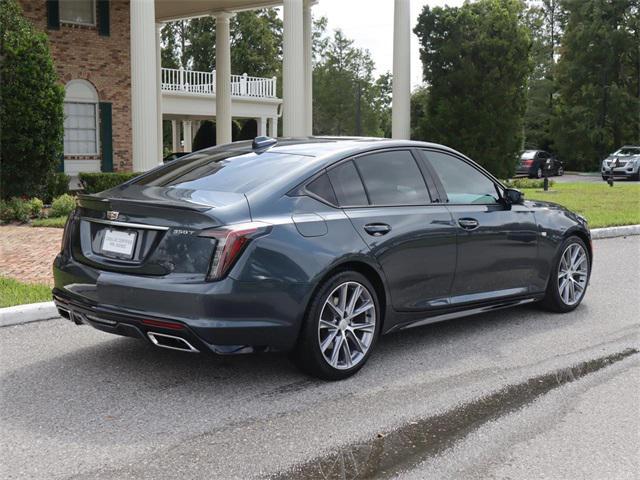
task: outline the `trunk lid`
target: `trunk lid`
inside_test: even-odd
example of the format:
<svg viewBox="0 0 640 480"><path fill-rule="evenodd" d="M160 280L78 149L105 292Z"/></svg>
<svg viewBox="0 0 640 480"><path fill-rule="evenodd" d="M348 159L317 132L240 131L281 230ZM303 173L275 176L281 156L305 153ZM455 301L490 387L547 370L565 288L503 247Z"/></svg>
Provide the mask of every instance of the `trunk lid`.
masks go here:
<svg viewBox="0 0 640 480"><path fill-rule="evenodd" d="M235 193L134 185L124 185L95 195L80 195L74 222L70 229L70 246L74 257L80 262L98 269L140 275L163 275L177 273L206 276L215 250L216 239L197 236L202 230L250 220L249 207L245 195Z"/></svg>

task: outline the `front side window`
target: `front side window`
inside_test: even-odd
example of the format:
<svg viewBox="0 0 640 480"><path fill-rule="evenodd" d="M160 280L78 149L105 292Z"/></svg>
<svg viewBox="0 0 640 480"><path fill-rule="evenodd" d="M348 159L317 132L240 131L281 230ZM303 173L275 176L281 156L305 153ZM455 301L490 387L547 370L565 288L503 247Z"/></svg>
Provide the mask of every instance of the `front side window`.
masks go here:
<svg viewBox="0 0 640 480"><path fill-rule="evenodd" d="M430 163L437 174L446 192L449 204L494 204L500 199L494 182L474 167L459 158L441 152L423 151L423 153Z"/></svg>
<svg viewBox="0 0 640 480"><path fill-rule="evenodd" d="M64 123L64 155L95 155L98 153L97 140L97 105L94 103L64 102L64 109L65 118Z"/></svg>
<svg viewBox="0 0 640 480"><path fill-rule="evenodd" d="M59 6L60 22L69 23L85 25L95 25L95 0L59 0Z"/></svg>
<svg viewBox="0 0 640 480"><path fill-rule="evenodd" d="M360 157L355 161L372 205L418 205L430 203L429 195L424 180L412 154L408 151L390 151L365 155Z"/></svg>

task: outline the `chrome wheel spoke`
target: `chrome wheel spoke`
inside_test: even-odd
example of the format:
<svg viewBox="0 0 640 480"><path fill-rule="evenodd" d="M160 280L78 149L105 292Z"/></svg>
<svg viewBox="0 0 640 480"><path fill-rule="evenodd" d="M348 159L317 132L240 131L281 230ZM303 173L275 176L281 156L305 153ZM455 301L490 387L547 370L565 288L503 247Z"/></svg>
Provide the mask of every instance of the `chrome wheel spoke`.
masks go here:
<svg viewBox="0 0 640 480"><path fill-rule="evenodd" d="M348 340L345 337L342 343L344 350L345 360L345 364L346 368L349 368L353 366L352 359L352 355Z"/></svg>
<svg viewBox="0 0 640 480"><path fill-rule="evenodd" d="M351 330L355 332L356 331L363 331L373 333L375 327L375 323L365 323L361 324L352 324L351 326Z"/></svg>
<svg viewBox="0 0 640 480"><path fill-rule="evenodd" d="M336 323L332 323L321 319L319 322L319 328L338 329L338 325Z"/></svg>
<svg viewBox="0 0 640 480"><path fill-rule="evenodd" d="M334 367L338 365L340 350L341 350L344 339L342 335L337 335L333 346L332 354L330 360L330 364Z"/></svg>
<svg viewBox="0 0 640 480"><path fill-rule="evenodd" d="M349 335L353 342L357 350L362 353L366 353L366 349L362 344L356 334L353 330L349 330L351 331L348 331Z"/></svg>
<svg viewBox="0 0 640 480"><path fill-rule="evenodd" d="M324 353L332 343L335 339L339 332L336 328L336 330L330 333L322 342L320 346L322 352Z"/></svg>
<svg viewBox="0 0 640 480"><path fill-rule="evenodd" d="M359 316L366 312L374 307L373 303L368 303L361 306L348 317L347 316L347 320L350 320Z"/></svg>

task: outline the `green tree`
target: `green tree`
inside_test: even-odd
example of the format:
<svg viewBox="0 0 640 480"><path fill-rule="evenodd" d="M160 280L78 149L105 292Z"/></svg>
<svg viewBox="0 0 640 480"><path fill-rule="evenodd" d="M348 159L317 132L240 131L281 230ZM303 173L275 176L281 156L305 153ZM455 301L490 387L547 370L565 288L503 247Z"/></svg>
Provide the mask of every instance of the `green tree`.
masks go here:
<svg viewBox="0 0 640 480"><path fill-rule="evenodd" d="M281 65L282 23L274 9L264 9L240 12L233 16L230 23L231 59L232 72L238 74L246 73L250 75L269 77L277 75ZM162 30L162 62L164 67L177 68L181 66L187 69L202 71L211 71L215 69L216 58L215 51L216 33L214 17L203 17L194 19L171 22L165 25Z"/></svg>
<svg viewBox="0 0 640 480"><path fill-rule="evenodd" d="M525 144L527 148L537 148L554 151L552 129L552 121L555 110L555 100L557 96L557 84L555 80L556 60L562 36L565 13L561 6L560 0L543 0L532 5L526 12L523 19L529 29L532 42L531 57L533 67L528 83L528 98L524 124L525 132Z"/></svg>
<svg viewBox="0 0 640 480"><path fill-rule="evenodd" d="M47 36L33 27L22 15L20 8L15 0L3 0L0 4L0 148L1 171L0 192L3 198L15 196L35 196L43 194L48 177L54 173L59 165L63 150L63 112L64 90L60 84L50 55Z"/></svg>
<svg viewBox="0 0 640 480"><path fill-rule="evenodd" d="M596 169L602 158L623 144L640 142L640 35L640 8L638 0L590 0L562 0L568 16L557 71L559 99L552 129L559 154L567 161L569 167L582 170Z"/></svg>
<svg viewBox="0 0 640 480"><path fill-rule="evenodd" d="M264 10L240 12L233 17L231 21L231 63L233 71L239 74L246 73L251 76L268 77L276 76L281 68L282 54L282 22L273 8Z"/></svg>
<svg viewBox="0 0 640 480"><path fill-rule="evenodd" d="M427 120L426 122L429 96L429 89L426 85L422 85L414 90L411 95L410 106L411 111L410 115L411 123L411 139L417 140L430 141L429 134L426 130Z"/></svg>
<svg viewBox="0 0 640 480"><path fill-rule="evenodd" d="M369 53L353 46L353 41L345 37L339 29L328 41L325 49L315 66L313 74L314 104L314 133L322 135L366 135L379 136L383 133L381 126L381 112L376 107L381 89L377 88L373 76L374 65Z"/></svg>
<svg viewBox="0 0 640 480"><path fill-rule="evenodd" d="M531 44L526 27L521 20L524 6L520 0L480 0L474 3L467 3L458 8L425 6L414 30L420 39L424 78L430 86L426 122L422 128L430 140L446 144L465 153L498 176L507 176L513 171L517 154L523 145L523 119L526 106L526 83L530 71L529 52Z"/></svg>

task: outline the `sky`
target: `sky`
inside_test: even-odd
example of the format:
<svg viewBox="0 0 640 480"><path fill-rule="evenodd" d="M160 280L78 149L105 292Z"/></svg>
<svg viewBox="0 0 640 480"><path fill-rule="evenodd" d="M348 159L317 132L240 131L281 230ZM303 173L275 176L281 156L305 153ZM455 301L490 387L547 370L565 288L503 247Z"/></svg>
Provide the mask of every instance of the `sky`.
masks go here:
<svg viewBox="0 0 640 480"><path fill-rule="evenodd" d="M357 47L369 50L376 65L376 75L392 70L393 36L393 10L394 0L319 0L312 10L314 17L326 16L328 20L328 30L341 29L346 36L354 40ZM434 6L461 6L464 0L410 0L411 12L411 30L415 26L418 16L425 5ZM411 80L412 88L422 83L422 68L419 55L419 44L417 36L411 32Z"/></svg>

